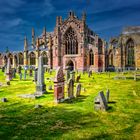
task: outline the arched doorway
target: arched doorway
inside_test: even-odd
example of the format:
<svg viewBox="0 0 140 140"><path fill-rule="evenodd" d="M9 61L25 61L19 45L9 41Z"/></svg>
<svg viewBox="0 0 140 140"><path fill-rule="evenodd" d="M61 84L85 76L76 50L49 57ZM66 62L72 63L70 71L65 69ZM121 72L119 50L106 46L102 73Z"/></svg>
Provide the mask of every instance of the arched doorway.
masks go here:
<svg viewBox="0 0 140 140"><path fill-rule="evenodd" d="M74 69L74 64L72 60L69 60L66 66L68 67L70 71L73 71Z"/></svg>

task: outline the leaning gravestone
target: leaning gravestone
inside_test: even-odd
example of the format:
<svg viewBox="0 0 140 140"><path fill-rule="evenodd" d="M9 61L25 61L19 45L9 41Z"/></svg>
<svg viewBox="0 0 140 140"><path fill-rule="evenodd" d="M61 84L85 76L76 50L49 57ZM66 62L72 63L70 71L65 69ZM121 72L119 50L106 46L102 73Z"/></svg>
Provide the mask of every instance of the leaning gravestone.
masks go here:
<svg viewBox="0 0 140 140"><path fill-rule="evenodd" d="M101 110L106 111L108 108L107 102L103 92L102 90L101 93L100 91L97 97L95 97L94 102L94 108L97 112L97 110Z"/></svg>
<svg viewBox="0 0 140 140"><path fill-rule="evenodd" d="M106 94L106 99L108 103L109 101L110 93L109 89L107 89Z"/></svg>
<svg viewBox="0 0 140 140"><path fill-rule="evenodd" d="M80 96L81 90L81 84L78 84L76 87L76 97Z"/></svg>
<svg viewBox="0 0 140 140"><path fill-rule="evenodd" d="M55 78L54 83L54 94L55 102L57 103L61 102L64 98L64 77L63 68L62 67L58 67L57 69Z"/></svg>
<svg viewBox="0 0 140 140"><path fill-rule="evenodd" d="M74 83L73 79L69 79L67 87L68 97L70 98L74 98Z"/></svg>
<svg viewBox="0 0 140 140"><path fill-rule="evenodd" d="M10 82L8 81L12 80L12 74L11 67L10 58L8 58L8 61L6 71L6 81Z"/></svg>
<svg viewBox="0 0 140 140"><path fill-rule="evenodd" d="M36 91L35 96L40 96L44 93L46 92L46 86L44 80L44 71L43 64L43 60L42 56L39 57L38 68L37 78Z"/></svg>
<svg viewBox="0 0 140 140"><path fill-rule="evenodd" d="M78 75L76 78L76 82L78 83L80 79L81 75Z"/></svg>

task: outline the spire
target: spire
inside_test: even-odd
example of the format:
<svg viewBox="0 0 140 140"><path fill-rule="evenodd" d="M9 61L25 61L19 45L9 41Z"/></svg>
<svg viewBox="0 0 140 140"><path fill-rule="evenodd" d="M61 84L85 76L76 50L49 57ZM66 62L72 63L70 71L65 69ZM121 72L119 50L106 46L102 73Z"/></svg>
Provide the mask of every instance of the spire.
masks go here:
<svg viewBox="0 0 140 140"><path fill-rule="evenodd" d="M32 29L32 45L34 48L35 44L35 32L33 27Z"/></svg>
<svg viewBox="0 0 140 140"><path fill-rule="evenodd" d="M25 35L24 42L24 51L27 51L28 50L28 46L27 37Z"/></svg>
<svg viewBox="0 0 140 140"><path fill-rule="evenodd" d="M44 27L43 32L43 37L44 45L46 45L46 27Z"/></svg>
<svg viewBox="0 0 140 140"><path fill-rule="evenodd" d="M82 21L84 21L85 23L86 19L86 15L85 11L83 11L82 16Z"/></svg>
<svg viewBox="0 0 140 140"><path fill-rule="evenodd" d="M59 16L57 16L56 19L56 26L60 25L59 24Z"/></svg>
<svg viewBox="0 0 140 140"><path fill-rule="evenodd" d="M74 12L70 10L69 14L69 18L70 16L71 18L75 16Z"/></svg>

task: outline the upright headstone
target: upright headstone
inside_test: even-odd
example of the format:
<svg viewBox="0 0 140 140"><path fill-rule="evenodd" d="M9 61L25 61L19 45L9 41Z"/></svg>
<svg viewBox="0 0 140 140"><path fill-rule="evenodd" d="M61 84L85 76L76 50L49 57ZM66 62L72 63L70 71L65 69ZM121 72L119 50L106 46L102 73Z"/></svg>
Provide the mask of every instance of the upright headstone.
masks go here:
<svg viewBox="0 0 140 140"><path fill-rule="evenodd" d="M20 80L22 80L22 72L19 73Z"/></svg>
<svg viewBox="0 0 140 140"><path fill-rule="evenodd" d="M97 97L95 97L94 104L94 109L97 110L101 110L106 111L108 108L107 102L103 92L102 90L101 93L100 91Z"/></svg>
<svg viewBox="0 0 140 140"><path fill-rule="evenodd" d="M70 72L70 77L73 81L74 83L75 81L75 72L73 71Z"/></svg>
<svg viewBox="0 0 140 140"><path fill-rule="evenodd" d="M29 71L29 76L32 77L32 73L33 73L31 68Z"/></svg>
<svg viewBox="0 0 140 140"><path fill-rule="evenodd" d="M18 66L17 70L17 74L18 72L20 75L21 71L21 68L22 70L21 66Z"/></svg>
<svg viewBox="0 0 140 140"><path fill-rule="evenodd" d="M55 102L60 103L58 102L62 102L60 101L64 99L64 77L63 68L62 67L58 67L57 69L55 78L54 83L54 94Z"/></svg>
<svg viewBox="0 0 140 140"><path fill-rule="evenodd" d="M44 80L44 72L43 63L43 59L41 55L39 58L38 66L37 79L36 91L35 95L37 96L41 96L42 94L46 92L46 86Z"/></svg>
<svg viewBox="0 0 140 140"><path fill-rule="evenodd" d="M10 58L8 58L7 66L6 71L6 81L8 81L12 80L12 74L11 67Z"/></svg>
<svg viewBox="0 0 140 140"><path fill-rule="evenodd" d="M81 84L77 84L76 89L76 97L80 96L81 90Z"/></svg>
<svg viewBox="0 0 140 140"><path fill-rule="evenodd" d="M76 78L76 82L78 83L80 79L81 75L78 75Z"/></svg>
<svg viewBox="0 0 140 140"><path fill-rule="evenodd" d="M69 98L73 98L74 96L74 83L73 79L70 78L68 82L67 88L68 96Z"/></svg>
<svg viewBox="0 0 140 140"><path fill-rule="evenodd" d="M28 70L24 70L24 80L26 80L27 71L26 73L26 71Z"/></svg>
<svg viewBox="0 0 140 140"><path fill-rule="evenodd" d="M2 67L2 72L5 72L5 67Z"/></svg>

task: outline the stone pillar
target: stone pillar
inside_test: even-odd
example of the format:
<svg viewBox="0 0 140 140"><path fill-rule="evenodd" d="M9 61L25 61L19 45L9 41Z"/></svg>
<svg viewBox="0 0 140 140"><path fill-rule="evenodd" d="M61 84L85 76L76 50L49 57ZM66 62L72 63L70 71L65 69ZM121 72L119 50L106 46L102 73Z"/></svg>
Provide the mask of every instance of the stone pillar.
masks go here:
<svg viewBox="0 0 140 140"><path fill-rule="evenodd" d="M37 80L36 91L35 95L37 96L41 96L42 94L46 92L46 86L44 82L44 72L43 63L43 59L41 55L39 58L39 62L37 76Z"/></svg>

